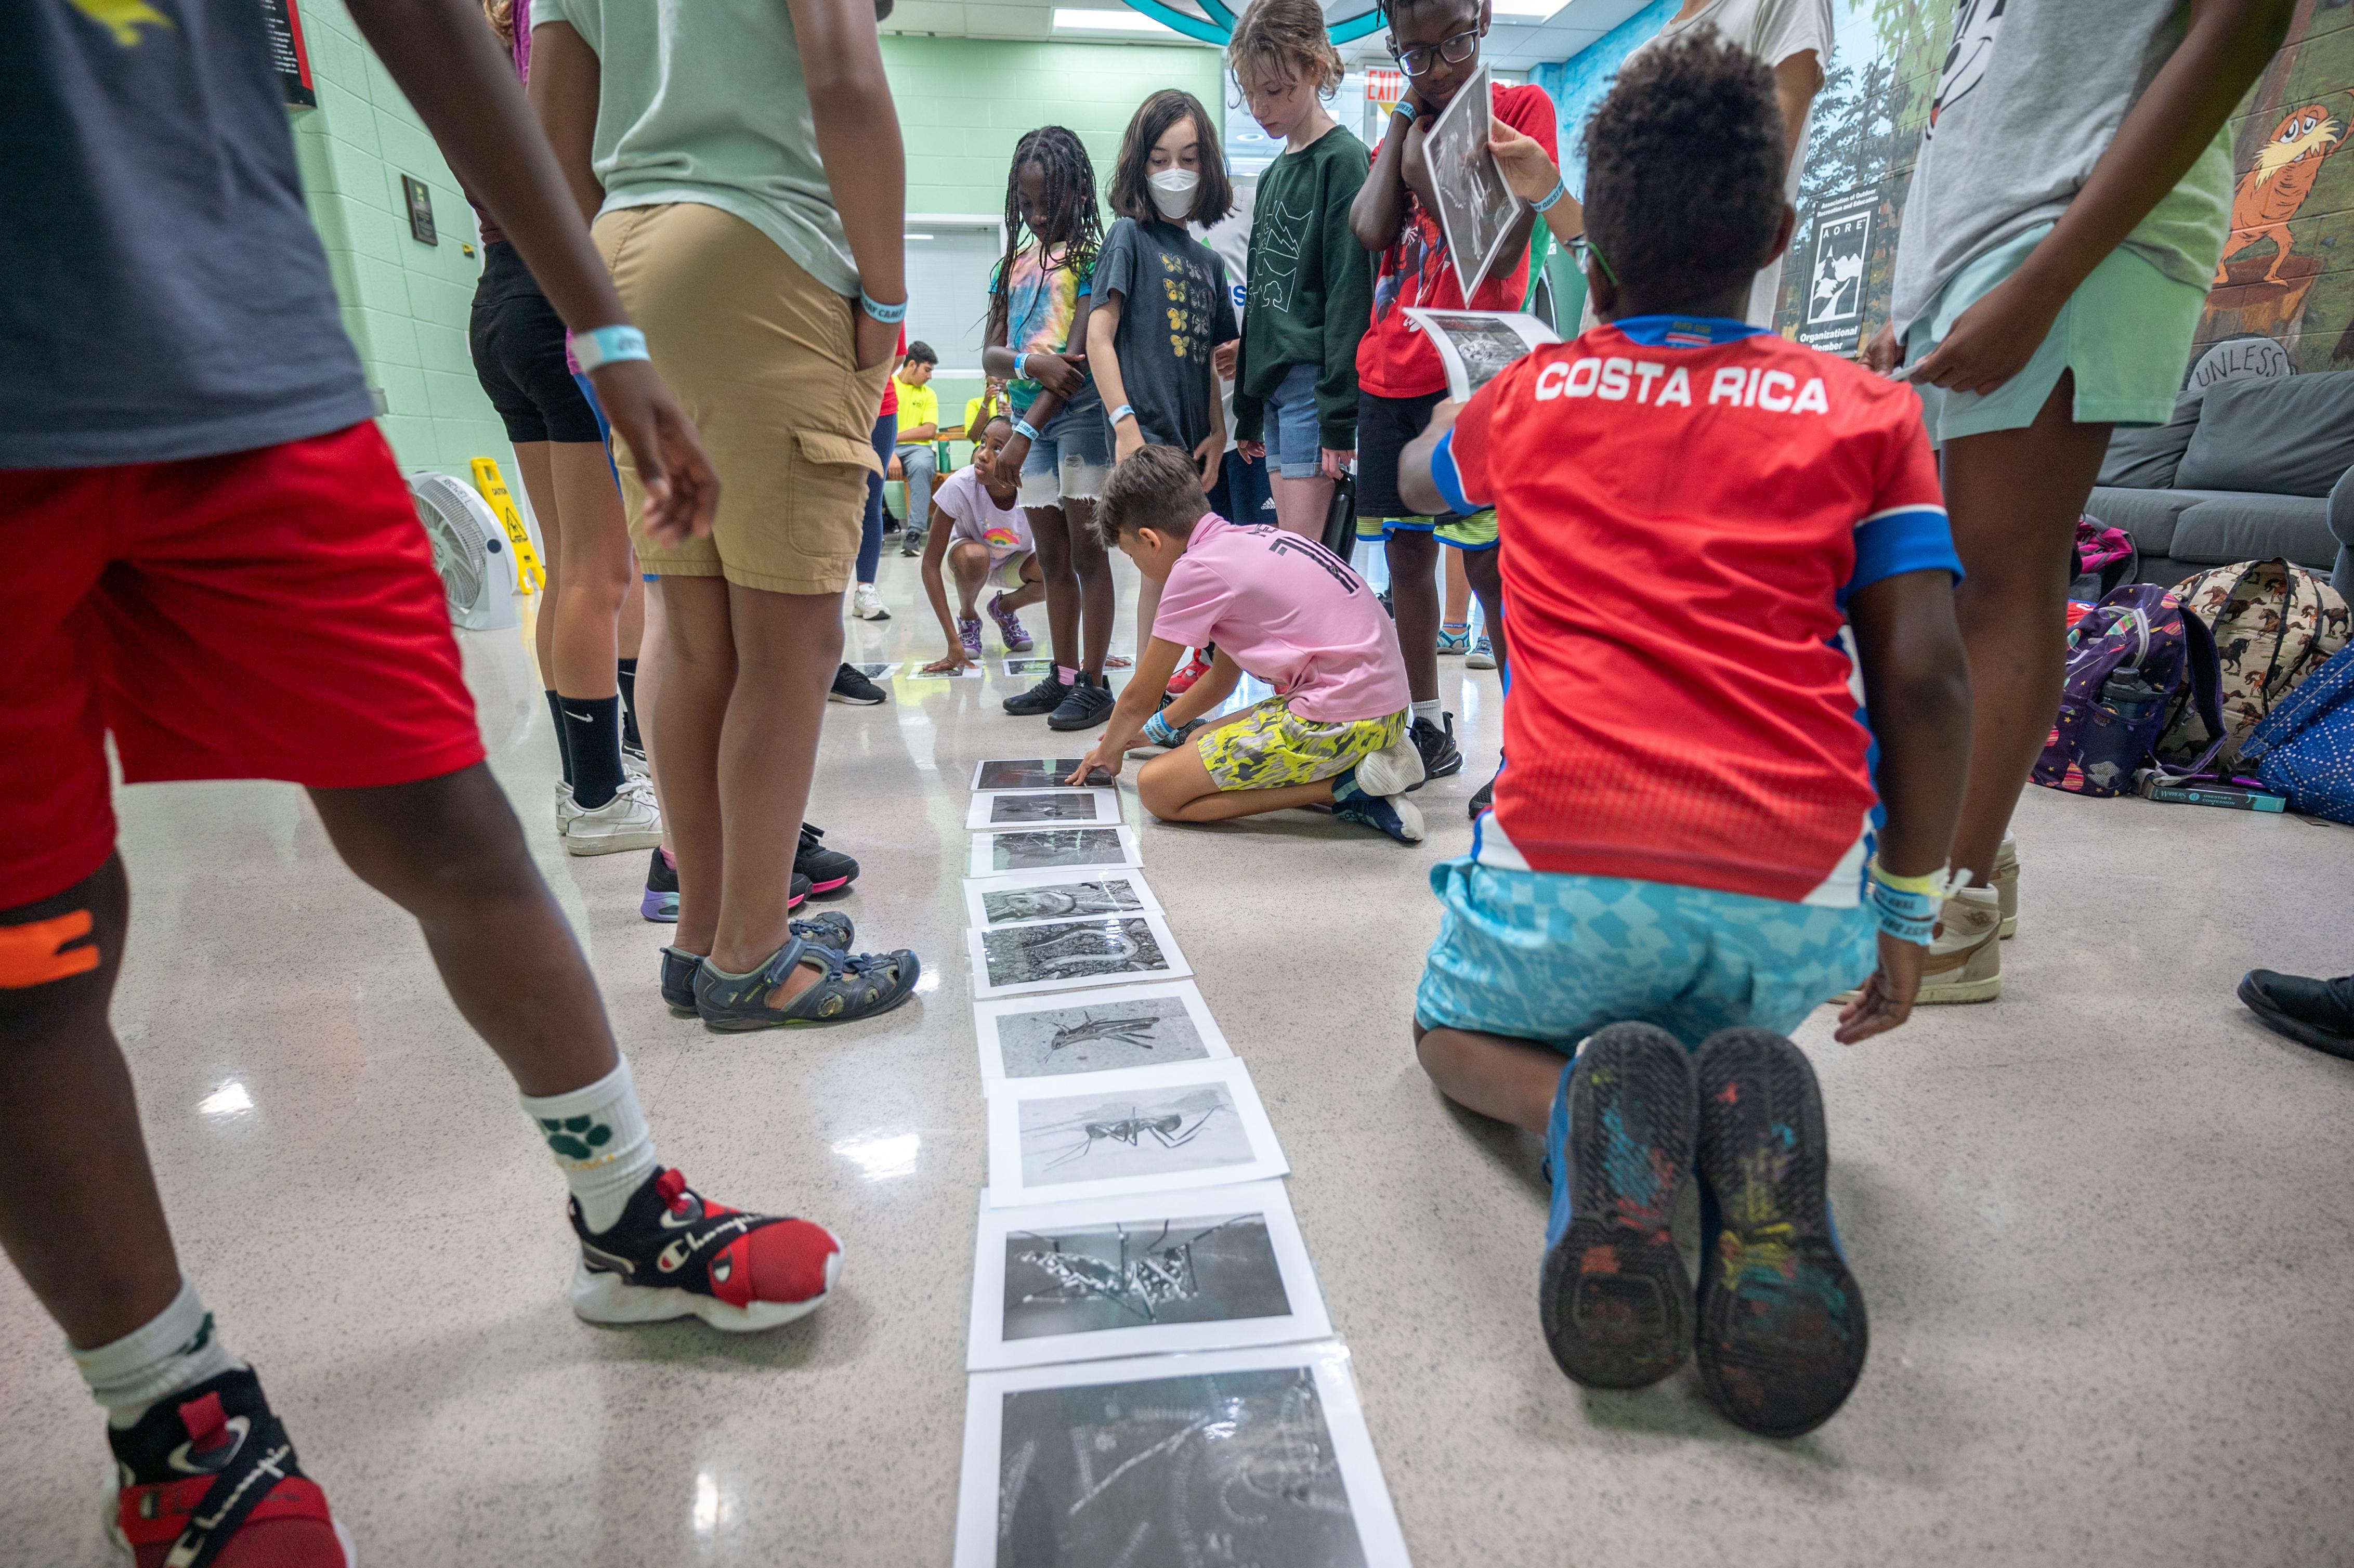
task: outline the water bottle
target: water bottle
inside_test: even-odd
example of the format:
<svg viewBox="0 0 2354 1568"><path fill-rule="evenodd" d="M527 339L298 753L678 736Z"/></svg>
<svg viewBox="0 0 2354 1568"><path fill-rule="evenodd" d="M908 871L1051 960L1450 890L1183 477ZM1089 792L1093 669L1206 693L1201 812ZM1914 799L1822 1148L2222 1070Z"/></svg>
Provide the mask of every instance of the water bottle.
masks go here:
<svg viewBox="0 0 2354 1568"><path fill-rule="evenodd" d="M2080 764L2089 794L2112 795L2130 788L2135 770L2145 761L2155 720L2168 694L2147 682L2137 668L2125 668L2111 675L2102 687L2079 745Z"/></svg>

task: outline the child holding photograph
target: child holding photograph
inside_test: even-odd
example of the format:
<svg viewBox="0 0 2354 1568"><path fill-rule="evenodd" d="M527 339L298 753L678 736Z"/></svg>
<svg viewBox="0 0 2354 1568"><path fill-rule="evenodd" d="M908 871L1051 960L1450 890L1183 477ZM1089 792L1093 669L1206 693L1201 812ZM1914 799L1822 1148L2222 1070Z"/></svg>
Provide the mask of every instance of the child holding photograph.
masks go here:
<svg viewBox="0 0 2354 1568"><path fill-rule="evenodd" d="M1491 22L1488 0L1384 0L1391 52L1410 82L1350 216L1354 234L1364 249L1379 254L1370 325L1358 349L1359 433L1357 505L1361 537L1384 539L1398 632L1413 695L1413 734L1430 778L1459 772L1463 762L1439 695L1437 550L1442 543L1465 551L1465 568L1489 613L1489 633L1500 662L1506 657L1495 555L1496 519L1485 506L1468 515L1419 513L1398 490L1398 457L1405 444L1421 433L1447 387L1440 355L1405 313L1407 308L1519 310L1529 289L1528 243L1535 216L1523 209L1506 232L1498 265L1468 302L1464 299L1438 209L1425 143L1437 116L1480 69L1480 46ZM1543 90L1532 84L1494 89L1492 118L1532 140L1550 158L1558 145L1554 106Z"/></svg>
<svg viewBox="0 0 2354 1568"><path fill-rule="evenodd" d="M1069 777L1076 785L1097 769L1117 776L1129 747L1146 739L1172 748L1144 766L1137 780L1140 801L1162 821L1206 822L1318 803L1406 844L1422 838L1421 814L1404 795L1422 779L1419 756L1405 739L1405 681L1394 629L1368 584L1318 543L1270 525L1237 525L1209 514L1193 460L1174 448L1150 446L1120 463L1106 484L1097 518L1106 539L1163 587L1152 637L1097 746ZM1224 701L1246 669L1278 694L1179 746L1175 733ZM1215 643L1212 672L1157 713L1156 698L1186 648Z"/></svg>
<svg viewBox="0 0 2354 1568"><path fill-rule="evenodd" d="M994 476L993 464L1012 433L1010 421L1002 416L989 420L980 432L973 463L953 474L931 497L932 519L920 567L926 588L949 643L948 654L924 667L926 673L946 673L978 663L981 656L981 627L975 602L983 583L994 580L998 588L986 605L1007 652L1027 652L1033 644L1016 612L1044 597L1030 526L1017 503L1018 488ZM943 563L957 579L960 610L952 622L943 575Z"/></svg>
<svg viewBox="0 0 2354 1568"><path fill-rule="evenodd" d="M1784 140L1769 69L1706 33L1647 53L1624 68L1587 129L1588 281L1604 326L1519 360L1406 449L1402 481L1424 510L1496 507L1514 641L1504 768L1469 856L1434 868L1444 916L1416 997L1418 1056L1441 1091L1464 1107L1545 1134L1553 1193L1538 1304L1548 1346L1569 1376L1591 1387L1632 1388L1665 1378L1685 1357L1688 1323L1705 1393L1730 1421L1765 1436L1795 1436L1829 1418L1860 1377L1868 1333L1861 1296L1829 1222L1823 1105L1806 1058L1785 1035L1827 998L1862 981L1836 1033L1850 1044L1902 1024L1919 990L1969 752L1969 678L1953 609L1956 558L1912 390L1743 322L1755 275L1786 248L1795 217L1783 195ZM1708 1225L1697 1304L1668 1224L1696 1161Z"/></svg>
<svg viewBox="0 0 2354 1568"><path fill-rule="evenodd" d="M1244 334L1235 364L1236 428L1246 460L1270 461L1278 524L1292 532L1320 539L1334 487L1355 455L1358 412L1357 354L1371 308L1373 275L1349 225L1350 209L1365 180L1369 154L1363 143L1326 111L1323 101L1340 87L1344 69L1316 0L1255 0L1237 22L1226 58L1254 120L1285 149L1261 175L1248 254Z"/></svg>

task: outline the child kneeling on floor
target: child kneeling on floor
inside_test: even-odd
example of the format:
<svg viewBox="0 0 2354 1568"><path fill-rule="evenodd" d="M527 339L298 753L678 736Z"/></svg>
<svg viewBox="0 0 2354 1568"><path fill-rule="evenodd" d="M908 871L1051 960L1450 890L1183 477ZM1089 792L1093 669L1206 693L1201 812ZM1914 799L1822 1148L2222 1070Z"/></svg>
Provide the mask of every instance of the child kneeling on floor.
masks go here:
<svg viewBox="0 0 2354 1568"><path fill-rule="evenodd" d="M1829 1417L1860 1377L1867 1343L1863 1301L1830 1224L1823 1106L1807 1059L1785 1036L1827 998L1862 982L1835 1036L1849 1044L1902 1023L1918 990L1968 756L1969 686L1952 601L1959 568L1914 391L1742 323L1750 280L1787 247L1794 217L1782 195L1784 132L1769 69L1703 32L1628 63L1586 131L1586 272L1602 326L1513 364L1408 448L1401 479L1426 512L1497 507L1514 669L1504 705L1505 767L1469 855L1433 869L1445 913L1416 996L1416 1051L1436 1085L1461 1106L1545 1134L1553 1201L1539 1290L1542 1330L1563 1370L1587 1387L1634 1388L1670 1375L1691 1350L1709 1400L1741 1427L1794 1436ZM1681 1187L1698 1164L1704 1234L1698 1301L1669 1228Z"/></svg>
<svg viewBox="0 0 2354 1568"><path fill-rule="evenodd" d="M1143 576L1162 585L1151 637L1100 738L1070 779L1076 785L1097 768L1117 775L1129 747L1143 740L1172 747L1140 769L1137 789L1145 807L1162 821L1204 822L1329 802L1338 817L1378 829L1403 844L1422 839L1421 814L1405 795L1424 779L1419 755L1406 737L1409 694L1394 629L1368 584L1319 543L1268 524L1239 525L1209 513L1194 461L1178 449L1150 444L1120 462L1107 481L1095 514L1106 546L1123 550ZM1277 694L1179 744L1182 731L1226 699L1246 670L1275 687ZM1212 644L1217 651L1210 672L1158 713L1155 705L1188 648Z"/></svg>

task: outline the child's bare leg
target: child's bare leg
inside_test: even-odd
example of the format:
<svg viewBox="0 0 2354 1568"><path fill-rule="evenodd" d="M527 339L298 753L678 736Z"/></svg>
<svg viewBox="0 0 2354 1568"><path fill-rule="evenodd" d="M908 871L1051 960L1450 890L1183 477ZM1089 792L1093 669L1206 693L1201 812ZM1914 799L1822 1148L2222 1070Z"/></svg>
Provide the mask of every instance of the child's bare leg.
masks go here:
<svg viewBox="0 0 2354 1568"><path fill-rule="evenodd" d="M1004 607L1009 611L1021 609L1045 599L1045 588L1035 552L1023 556L1020 570L1020 587L1005 595Z"/></svg>
<svg viewBox="0 0 2354 1568"><path fill-rule="evenodd" d="M1161 596L1162 583L1140 573L1140 586L1135 632L1135 659L1140 662L1152 635L1152 629Z"/></svg>
<svg viewBox="0 0 2354 1568"><path fill-rule="evenodd" d="M2074 572L2073 530L2105 456L2110 426L2077 424L2072 418L2073 373L2064 373L2031 426L1956 439L1945 447L1944 482L1955 545L1968 576L1955 590L1956 614L1968 656L1973 704L1968 781L1951 853L1952 863L1987 884L2001 839L2058 708L2064 664L2066 590Z"/></svg>
<svg viewBox="0 0 2354 1568"><path fill-rule="evenodd" d="M1278 476L1271 482L1279 528L1310 538L1321 538L1336 482L1320 476L1303 480Z"/></svg>
<svg viewBox="0 0 2354 1568"><path fill-rule="evenodd" d="M976 597L986 579L989 568L989 553L986 546L975 541L968 539L955 541L949 549L949 564L956 580L960 601L959 616L961 620L977 620Z"/></svg>
<svg viewBox="0 0 2354 1568"><path fill-rule="evenodd" d="M1402 530L1393 532L1386 545L1393 609L1413 701L1435 701L1439 694L1436 643L1441 602L1437 584L1437 555L1442 547L1430 532Z"/></svg>
<svg viewBox="0 0 2354 1568"><path fill-rule="evenodd" d="M1494 546L1476 551L1449 550L1450 562L1460 556L1462 572L1470 589L1476 593L1483 611L1483 634L1489 638L1500 669L1508 664L1505 627L1501 599L1500 550ZM1449 597L1453 597L1453 574L1450 570ZM1451 609L1447 614L1450 620L1459 619Z"/></svg>
<svg viewBox="0 0 2354 1568"><path fill-rule="evenodd" d="M1057 664L1065 668L1081 668L1080 626L1082 601L1081 585L1074 563L1071 524L1062 505L1024 508L1035 546L1034 558L1040 569L1048 618L1051 654Z"/></svg>
<svg viewBox="0 0 2354 1568"><path fill-rule="evenodd" d="M1466 567L1465 552L1456 550L1447 552L1445 558L1445 583L1442 624L1446 626L1463 626L1468 624L1468 610L1472 595L1470 583Z"/></svg>
<svg viewBox="0 0 2354 1568"><path fill-rule="evenodd" d="M1436 1086L1452 1101L1480 1114L1533 1131L1545 1131L1566 1058L1561 1050L1538 1043L1447 1027L1426 1029L1417 1021L1414 1027L1417 1056Z"/></svg>
<svg viewBox="0 0 2354 1568"><path fill-rule="evenodd" d="M1207 822L1332 801L1330 780L1258 789L1224 790L1213 779L1195 745L1185 745L1147 763L1138 775L1139 799L1156 818L1167 821Z"/></svg>
<svg viewBox="0 0 2354 1568"><path fill-rule="evenodd" d="M1066 518L1069 557L1077 580L1083 605L1083 662L1077 667L1099 681L1109 647L1113 620L1116 614L1116 595L1112 569L1105 546L1094 525L1094 500L1066 498L1064 509Z"/></svg>

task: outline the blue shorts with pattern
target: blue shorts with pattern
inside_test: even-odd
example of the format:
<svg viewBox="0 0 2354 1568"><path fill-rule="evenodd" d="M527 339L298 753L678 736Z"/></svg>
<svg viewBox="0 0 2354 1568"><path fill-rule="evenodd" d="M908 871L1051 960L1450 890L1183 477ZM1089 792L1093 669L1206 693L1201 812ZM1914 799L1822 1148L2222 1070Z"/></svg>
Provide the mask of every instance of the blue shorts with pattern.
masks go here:
<svg viewBox="0 0 2354 1568"><path fill-rule="evenodd" d="M1459 858L1434 865L1430 880L1444 906L1443 923L1416 994L1416 1018L1425 1028L1449 1027L1548 1044L1570 1054L1588 1033L1617 1021L1653 1022L1693 1047L1720 1028L1756 1025L1787 1035L1819 1004L1867 978L1877 963L1876 927L1867 909L1809 906L1680 885L1502 868Z"/></svg>

